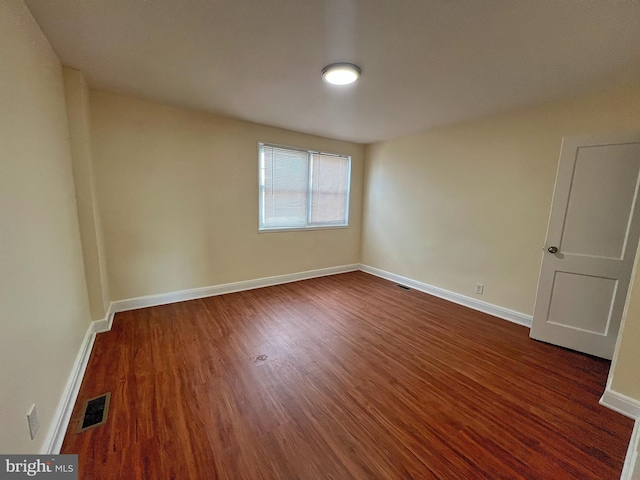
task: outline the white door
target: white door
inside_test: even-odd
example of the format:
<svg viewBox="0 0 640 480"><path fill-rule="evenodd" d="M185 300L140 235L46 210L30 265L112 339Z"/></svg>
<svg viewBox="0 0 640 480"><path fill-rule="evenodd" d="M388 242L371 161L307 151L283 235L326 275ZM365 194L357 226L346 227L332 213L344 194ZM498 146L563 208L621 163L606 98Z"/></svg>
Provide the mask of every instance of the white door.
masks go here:
<svg viewBox="0 0 640 480"><path fill-rule="evenodd" d="M640 175L640 133L566 137L563 142L533 318L533 324L530 334L532 338L605 358L612 358L631 276L640 230L640 204L638 190Z"/></svg>

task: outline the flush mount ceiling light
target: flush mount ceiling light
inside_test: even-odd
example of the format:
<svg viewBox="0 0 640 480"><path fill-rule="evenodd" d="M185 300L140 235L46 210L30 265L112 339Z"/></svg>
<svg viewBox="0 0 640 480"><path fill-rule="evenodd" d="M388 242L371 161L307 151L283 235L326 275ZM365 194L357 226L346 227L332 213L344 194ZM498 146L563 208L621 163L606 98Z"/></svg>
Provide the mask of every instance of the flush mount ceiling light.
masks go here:
<svg viewBox="0 0 640 480"><path fill-rule="evenodd" d="M334 63L323 68L322 75L323 79L327 82L334 85L346 85L354 83L359 77L362 70L356 65L348 63Z"/></svg>

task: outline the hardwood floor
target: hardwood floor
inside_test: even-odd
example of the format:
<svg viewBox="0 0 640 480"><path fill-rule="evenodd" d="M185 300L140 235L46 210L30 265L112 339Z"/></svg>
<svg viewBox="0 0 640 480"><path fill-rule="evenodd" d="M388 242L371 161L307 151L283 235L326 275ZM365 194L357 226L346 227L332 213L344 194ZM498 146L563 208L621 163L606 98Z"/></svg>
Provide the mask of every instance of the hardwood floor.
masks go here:
<svg viewBox="0 0 640 480"><path fill-rule="evenodd" d="M284 285L117 314L112 331L98 335L61 453L79 453L81 479L452 479L501 478L554 479L619 479L633 421L597 404L606 382L609 362L530 340L528 329L359 272L354 272ZM81 434L74 434L82 400L112 391L108 423Z"/></svg>

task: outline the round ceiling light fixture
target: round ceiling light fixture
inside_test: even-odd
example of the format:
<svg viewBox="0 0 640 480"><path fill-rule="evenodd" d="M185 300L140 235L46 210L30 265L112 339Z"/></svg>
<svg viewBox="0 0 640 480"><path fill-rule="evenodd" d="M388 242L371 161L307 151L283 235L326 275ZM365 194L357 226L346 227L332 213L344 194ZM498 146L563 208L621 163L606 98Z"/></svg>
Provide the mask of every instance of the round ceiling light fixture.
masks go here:
<svg viewBox="0 0 640 480"><path fill-rule="evenodd" d="M359 77L361 73L361 69L356 65L349 63L336 63L326 66L322 71L322 76L325 81L333 85L346 85L354 83Z"/></svg>

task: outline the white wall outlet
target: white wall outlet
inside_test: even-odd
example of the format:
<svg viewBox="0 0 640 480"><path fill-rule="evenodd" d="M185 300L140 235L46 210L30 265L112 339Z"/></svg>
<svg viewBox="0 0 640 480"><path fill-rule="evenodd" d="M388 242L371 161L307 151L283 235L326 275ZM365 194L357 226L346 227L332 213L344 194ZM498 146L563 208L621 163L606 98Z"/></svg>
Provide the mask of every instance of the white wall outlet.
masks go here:
<svg viewBox="0 0 640 480"><path fill-rule="evenodd" d="M40 426L37 414L36 406L34 403L27 414L27 418L29 427L30 435L32 440L35 438Z"/></svg>
<svg viewBox="0 0 640 480"><path fill-rule="evenodd" d="M475 286L475 293L479 295L482 295L484 290L484 285L482 284L477 283Z"/></svg>

